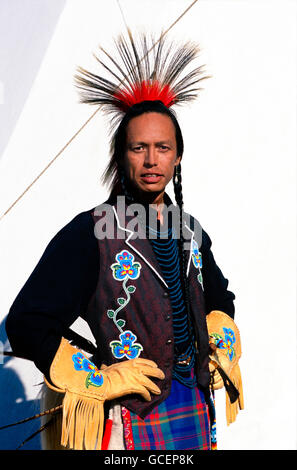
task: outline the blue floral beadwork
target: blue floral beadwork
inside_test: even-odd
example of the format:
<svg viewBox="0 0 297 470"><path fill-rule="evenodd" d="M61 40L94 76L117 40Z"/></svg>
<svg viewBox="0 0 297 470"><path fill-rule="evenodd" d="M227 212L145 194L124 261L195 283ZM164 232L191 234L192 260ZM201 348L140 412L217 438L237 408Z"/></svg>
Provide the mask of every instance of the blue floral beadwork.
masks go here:
<svg viewBox="0 0 297 470"><path fill-rule="evenodd" d="M223 330L225 334L225 338L224 338L220 335L216 333L212 333L210 336L214 338L216 346L221 349L226 349L226 352L228 357L230 361L232 361L235 355L235 351L233 346L236 341L235 335L233 330L232 329L223 327Z"/></svg>
<svg viewBox="0 0 297 470"><path fill-rule="evenodd" d="M194 240L193 239L192 246L192 257L193 263L196 268L202 268L202 256L199 250L199 248L197 242Z"/></svg>
<svg viewBox="0 0 297 470"><path fill-rule="evenodd" d="M117 298L118 307L114 310L109 308L107 311L107 315L114 323L120 332L120 341L114 341L110 342L110 348L111 346L113 356L118 359L125 357L128 359L133 359L138 357L143 349L143 348L139 343L135 343L137 337L129 330L123 330L127 320L118 317L118 313L126 307L130 301L132 294L136 291L136 286L126 284L131 279L136 279L140 276L141 264L138 262L134 262L134 257L128 250L122 250L121 252L116 254L115 258L117 262L112 264L111 266L113 277L118 281L122 281L122 287L126 296Z"/></svg>
<svg viewBox="0 0 297 470"><path fill-rule="evenodd" d="M88 359L80 352L78 352L71 357L73 361L75 370L89 372L86 378L85 384L87 389L91 385L97 387L101 387L104 381L103 376L99 369Z"/></svg>
<svg viewBox="0 0 297 470"><path fill-rule="evenodd" d="M113 272L113 277L117 280L122 281L128 278L133 279L137 279L140 274L141 265L137 262L134 263L134 256L126 250L124 250L117 254L116 257L117 263L111 264L111 268Z"/></svg>
<svg viewBox="0 0 297 470"><path fill-rule="evenodd" d="M143 348L140 344L135 342L137 338L131 331L127 330L122 333L119 337L121 341L112 341L110 344L113 354L117 359L122 359L124 356L128 359L134 359L138 357L143 349Z"/></svg>
<svg viewBox="0 0 297 470"><path fill-rule="evenodd" d="M199 270L199 275L198 273L197 278L203 289L203 279L201 270L202 268L202 256L200 250L199 252L199 247L196 241L193 238L192 242L192 246L191 244L192 251L191 255L194 266Z"/></svg>

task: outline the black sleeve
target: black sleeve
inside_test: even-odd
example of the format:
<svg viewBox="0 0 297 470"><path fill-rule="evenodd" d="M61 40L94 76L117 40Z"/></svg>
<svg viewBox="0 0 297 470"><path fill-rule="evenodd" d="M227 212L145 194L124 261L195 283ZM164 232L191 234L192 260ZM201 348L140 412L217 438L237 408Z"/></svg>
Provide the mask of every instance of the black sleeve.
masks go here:
<svg viewBox="0 0 297 470"><path fill-rule="evenodd" d="M234 302L235 296L232 291L227 290L228 284L228 280L223 275L216 263L211 248L212 241L206 232L202 229L202 244L200 249L202 256L202 271L206 311L207 314L214 310L219 310L227 313L230 317L234 318L235 311Z"/></svg>
<svg viewBox="0 0 297 470"><path fill-rule="evenodd" d="M64 331L83 313L96 286L98 273L99 259L99 252L94 232L94 224L90 210L80 214L58 232L48 245L34 270L12 304L6 320L6 331L13 352L33 361L40 371L48 376L49 367L59 346Z"/></svg>

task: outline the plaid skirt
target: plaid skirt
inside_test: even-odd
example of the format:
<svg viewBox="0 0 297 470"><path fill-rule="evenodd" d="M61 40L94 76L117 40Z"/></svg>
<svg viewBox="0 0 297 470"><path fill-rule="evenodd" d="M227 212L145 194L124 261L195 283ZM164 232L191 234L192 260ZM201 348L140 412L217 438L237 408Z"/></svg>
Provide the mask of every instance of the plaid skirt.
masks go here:
<svg viewBox="0 0 297 470"><path fill-rule="evenodd" d="M124 426L125 445L127 450L184 450L188 449L205 450L211 450L213 447L212 442L210 421L208 407L205 401L204 393L196 387L190 388L183 385L176 380L173 380L170 394L168 398L159 405L148 415L143 420L137 415L122 407L122 415Z"/></svg>

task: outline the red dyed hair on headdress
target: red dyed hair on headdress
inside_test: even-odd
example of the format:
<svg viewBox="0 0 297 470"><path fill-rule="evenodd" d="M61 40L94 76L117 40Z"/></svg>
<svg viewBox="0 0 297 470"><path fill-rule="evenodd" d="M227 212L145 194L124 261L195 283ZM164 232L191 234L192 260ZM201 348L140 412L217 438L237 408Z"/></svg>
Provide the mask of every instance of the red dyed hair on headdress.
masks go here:
<svg viewBox="0 0 297 470"><path fill-rule="evenodd" d="M192 100L197 97L197 92L202 89L196 85L206 77L203 71L203 65L195 68L186 73L187 66L199 55L199 45L189 42L179 45L165 41L165 35L161 35L158 41L153 39L149 42L145 35L134 38L130 30L128 30L128 39L121 35L114 41L116 48L115 54L110 54L100 46L100 51L108 61L104 63L101 58L93 54L103 70L108 73L108 78L103 77L79 67L75 76L75 84L79 90L81 103L102 105L104 111L114 113L114 117L120 117L132 106L143 101L152 101L159 100L168 108L176 104Z"/></svg>
<svg viewBox="0 0 297 470"><path fill-rule="evenodd" d="M170 88L170 86L166 84L162 86L157 80L143 80L143 81L134 85L131 90L120 90L114 93L114 97L118 102L119 109L125 112L132 106L137 103L144 101L153 101L158 100L162 102L168 108L174 104L176 99L175 95Z"/></svg>

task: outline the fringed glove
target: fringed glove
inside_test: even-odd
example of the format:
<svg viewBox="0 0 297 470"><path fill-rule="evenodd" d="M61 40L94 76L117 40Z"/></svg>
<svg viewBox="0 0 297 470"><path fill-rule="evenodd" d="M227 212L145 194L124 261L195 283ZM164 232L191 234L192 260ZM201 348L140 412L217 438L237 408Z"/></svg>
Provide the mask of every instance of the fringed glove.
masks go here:
<svg viewBox="0 0 297 470"><path fill-rule="evenodd" d="M121 362L100 370L89 360L85 354L70 344L66 339L62 338L60 345L50 368L50 374L51 384L45 379L48 386L57 392L64 393L61 445L74 449L97 450L101 449L104 421L104 400L112 400L126 395L135 393L139 394L147 401L151 400L150 393L161 394L160 388L146 376L164 379L164 374L153 361L139 358Z"/></svg>
<svg viewBox="0 0 297 470"><path fill-rule="evenodd" d="M244 409L244 404L241 374L238 362L241 356L241 345L240 334L238 329L232 318L223 312L214 310L206 316L211 351L209 368L211 373L211 387L215 390L225 387L226 391L226 415L227 425L235 421L239 410Z"/></svg>

